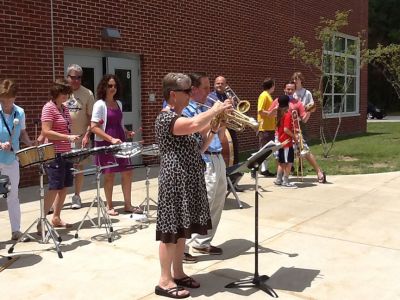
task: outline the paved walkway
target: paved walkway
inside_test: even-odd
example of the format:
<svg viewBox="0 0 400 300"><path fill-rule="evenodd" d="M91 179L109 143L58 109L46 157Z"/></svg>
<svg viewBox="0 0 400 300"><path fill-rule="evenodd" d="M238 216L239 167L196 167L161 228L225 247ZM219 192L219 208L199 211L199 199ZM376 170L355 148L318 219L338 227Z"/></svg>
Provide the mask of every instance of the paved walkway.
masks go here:
<svg viewBox="0 0 400 300"><path fill-rule="evenodd" d="M287 190L274 186L272 178L261 178L259 184L261 189L259 231L260 250L259 261L259 274L271 276L269 284L282 299L400 299L398 272L400 265L400 199L399 194L400 172L379 174L348 176L328 176L328 184L323 185L316 183L315 178L306 177L298 190ZM64 258L59 259L51 244L42 244L34 242L16 244L14 255L20 258L0 274L1 299L161 299L153 293L159 275L158 246L155 240L155 230L154 219L147 225L134 221L127 214L112 218L116 240L108 244L104 229L90 228L88 222L80 232L78 240L74 238L75 231L58 230L63 239L61 248ZM186 265L187 273L194 276L202 285L199 289L191 291L192 297L198 299L268 299L268 295L254 288L240 289L227 289L223 287L230 282L253 275L254 269L254 182L247 173L240 183L247 191L239 194L244 209L239 209L233 197L227 200L215 241L225 250L222 256L200 256L198 264ZM23 228L27 228L39 214L38 187L21 189ZM76 211L66 208L62 213L63 217L77 227L95 194L94 183L87 177L86 188L82 195L86 207ZM7 250L10 246L9 222L4 199L0 199L0 254L7 255ZM145 197L145 182L141 180L132 183L134 204L139 204ZM157 198L157 179L150 179L150 197ZM121 188L116 186L114 196L119 208L123 207Z"/></svg>

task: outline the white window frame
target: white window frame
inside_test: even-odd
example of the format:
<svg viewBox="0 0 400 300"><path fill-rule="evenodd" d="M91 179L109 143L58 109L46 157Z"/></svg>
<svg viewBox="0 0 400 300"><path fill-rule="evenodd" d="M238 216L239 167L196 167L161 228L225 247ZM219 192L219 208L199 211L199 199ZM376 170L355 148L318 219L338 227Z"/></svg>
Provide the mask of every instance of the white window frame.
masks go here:
<svg viewBox="0 0 400 300"><path fill-rule="evenodd" d="M359 116L360 98L360 43L359 38L353 36L340 33L335 33L332 43L332 49L324 49L323 53L325 57L325 55L329 55L332 57L338 56L345 57L345 62L344 73L340 73L336 72L335 67L335 60L331 60L331 66L330 73L325 73L325 69L323 69L324 73L324 76L328 76L332 77L339 76L344 76L344 82L347 91L348 78L355 77L355 93L334 93L334 85L331 81L331 90L324 93L324 99L326 95L331 96L331 105L330 112L326 111L324 114L325 118L337 118L339 114L343 117ZM355 106L354 111L346 112L346 103L347 99L345 99L343 105L343 109L340 114L339 112L334 113L334 96L344 96L345 94L350 96L353 95L355 96ZM335 51L335 45L334 41L337 37L345 39L345 53ZM355 59L356 65L354 66L355 70L355 75L351 75L347 74L347 58ZM346 53L348 40L353 40L356 46L356 51L355 55L353 55Z"/></svg>

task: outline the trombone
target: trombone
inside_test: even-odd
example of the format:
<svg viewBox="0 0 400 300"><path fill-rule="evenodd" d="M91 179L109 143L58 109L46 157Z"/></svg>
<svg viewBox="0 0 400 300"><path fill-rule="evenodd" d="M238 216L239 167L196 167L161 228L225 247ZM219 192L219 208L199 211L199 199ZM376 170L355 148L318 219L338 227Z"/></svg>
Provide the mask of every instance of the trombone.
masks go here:
<svg viewBox="0 0 400 300"><path fill-rule="evenodd" d="M297 145L297 149L296 153L298 157L298 164L296 169L297 177L299 177L299 167L300 169L301 181L303 181L303 157L307 155L310 151L304 148L304 144L303 137L300 125L300 121L297 110L292 110L291 115L292 113L292 120L293 130L296 135L296 130L297 132L297 136L298 136L296 144Z"/></svg>

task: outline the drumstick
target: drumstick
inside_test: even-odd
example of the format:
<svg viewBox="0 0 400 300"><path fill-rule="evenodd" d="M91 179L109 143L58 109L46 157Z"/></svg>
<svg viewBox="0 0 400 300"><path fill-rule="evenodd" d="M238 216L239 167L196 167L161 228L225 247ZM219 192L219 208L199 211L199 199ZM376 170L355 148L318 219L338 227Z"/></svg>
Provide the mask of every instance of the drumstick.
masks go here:
<svg viewBox="0 0 400 300"><path fill-rule="evenodd" d="M16 127L19 123L19 119L18 118L14 118L13 122L13 126L10 136L9 142L11 146L10 151L13 151L12 144L12 139L15 132Z"/></svg>

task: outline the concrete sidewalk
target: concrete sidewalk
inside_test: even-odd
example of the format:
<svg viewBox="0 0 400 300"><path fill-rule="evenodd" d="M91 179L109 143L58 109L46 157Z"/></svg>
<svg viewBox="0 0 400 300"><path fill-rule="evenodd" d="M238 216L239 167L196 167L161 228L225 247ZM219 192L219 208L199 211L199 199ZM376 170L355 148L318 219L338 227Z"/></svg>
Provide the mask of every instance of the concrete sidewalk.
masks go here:
<svg viewBox="0 0 400 300"><path fill-rule="evenodd" d="M289 190L274 186L272 178L260 178L259 183L262 196L259 202L259 274L271 276L268 282L281 299L400 299L400 287L397 273L400 268L400 240L398 236L400 228L400 172L347 176L328 176L328 184L317 184L315 177L306 177L298 190ZM86 190L81 194L86 207L76 211L65 208L62 213L63 219L76 225L73 231L58 230L63 239L61 248L64 258L59 259L51 244L41 244L35 241L17 244L13 255L21 257L0 274L1 299L163 299L153 293L159 277L158 245L155 241L155 230L154 217L148 225L136 222L123 214L112 218L116 239L111 243L107 242L104 228L91 228L87 222L79 234L79 239L74 238L75 231L95 194L94 183L86 179ZM199 256L199 263L185 266L187 272L203 285L198 289L191 290L192 297L199 299L268 299L268 295L254 288L240 289L225 289L225 284L254 275L254 182L247 173L240 183L247 191L239 194L244 209L239 209L231 194L227 201L214 243L224 249L223 256ZM23 231L27 228L39 214L38 187L21 189ZM10 244L9 222L4 199L0 199L0 254L6 255ZM132 185L133 202L137 206L145 197L145 183L139 170ZM121 188L117 185L113 196L119 208L123 206ZM150 179L150 197L157 199L157 179Z"/></svg>

